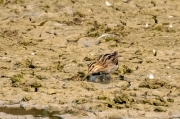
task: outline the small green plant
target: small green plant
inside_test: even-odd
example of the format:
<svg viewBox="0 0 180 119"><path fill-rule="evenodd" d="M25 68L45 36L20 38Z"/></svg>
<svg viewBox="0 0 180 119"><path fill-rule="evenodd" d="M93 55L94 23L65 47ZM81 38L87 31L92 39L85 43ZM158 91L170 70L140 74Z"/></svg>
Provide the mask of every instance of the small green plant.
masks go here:
<svg viewBox="0 0 180 119"><path fill-rule="evenodd" d="M57 64L57 70L62 70L64 66L63 63L62 65L60 61L58 61Z"/></svg>
<svg viewBox="0 0 180 119"><path fill-rule="evenodd" d="M22 74L16 74L18 75L13 75L10 80L12 81L12 85L13 87L17 87L22 84L25 83L25 80Z"/></svg>
<svg viewBox="0 0 180 119"><path fill-rule="evenodd" d="M26 101L32 100L32 97L29 95L27 95L23 97L23 101L28 102Z"/></svg>
<svg viewBox="0 0 180 119"><path fill-rule="evenodd" d="M18 75L13 75L10 80L13 82L11 83L15 83L18 82L22 83L24 79L22 74L16 74Z"/></svg>
<svg viewBox="0 0 180 119"><path fill-rule="evenodd" d="M32 60L28 59L26 61L26 67L31 68L36 68L35 64L34 66L33 64L33 60L31 59Z"/></svg>

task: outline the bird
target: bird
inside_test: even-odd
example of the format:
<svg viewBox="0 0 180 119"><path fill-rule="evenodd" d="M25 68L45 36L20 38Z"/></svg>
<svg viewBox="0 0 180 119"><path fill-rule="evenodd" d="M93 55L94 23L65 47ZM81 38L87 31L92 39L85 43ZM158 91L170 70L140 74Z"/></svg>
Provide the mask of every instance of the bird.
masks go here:
<svg viewBox="0 0 180 119"><path fill-rule="evenodd" d="M108 75L112 73L116 70L118 69L118 52L116 51L112 52L114 53L108 54L103 54L99 56L95 62L90 62L92 63L88 64L88 75L95 75L97 74L104 75L104 79L106 79L106 75Z"/></svg>

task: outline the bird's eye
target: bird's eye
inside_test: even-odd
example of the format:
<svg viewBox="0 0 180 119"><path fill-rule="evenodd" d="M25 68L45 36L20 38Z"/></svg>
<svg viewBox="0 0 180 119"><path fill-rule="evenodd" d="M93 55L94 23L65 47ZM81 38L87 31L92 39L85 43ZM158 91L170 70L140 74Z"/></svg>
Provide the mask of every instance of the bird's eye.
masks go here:
<svg viewBox="0 0 180 119"><path fill-rule="evenodd" d="M110 59L112 57L110 56L109 55L107 59Z"/></svg>

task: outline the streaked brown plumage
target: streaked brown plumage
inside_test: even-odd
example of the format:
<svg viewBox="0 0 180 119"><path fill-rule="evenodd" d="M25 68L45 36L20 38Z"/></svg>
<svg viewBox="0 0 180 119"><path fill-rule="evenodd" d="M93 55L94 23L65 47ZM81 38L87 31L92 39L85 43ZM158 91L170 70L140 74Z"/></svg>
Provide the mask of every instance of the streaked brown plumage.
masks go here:
<svg viewBox="0 0 180 119"><path fill-rule="evenodd" d="M88 74L100 73L105 74L109 74L115 71L118 67L118 52L116 51L110 54L104 54L99 56L96 62L93 62L88 65Z"/></svg>

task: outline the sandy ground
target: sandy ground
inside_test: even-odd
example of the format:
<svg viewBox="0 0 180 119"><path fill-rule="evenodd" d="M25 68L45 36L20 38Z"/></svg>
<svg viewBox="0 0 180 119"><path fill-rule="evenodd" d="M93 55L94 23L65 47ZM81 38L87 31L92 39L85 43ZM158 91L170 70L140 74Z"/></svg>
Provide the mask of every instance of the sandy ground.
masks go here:
<svg viewBox="0 0 180 119"><path fill-rule="evenodd" d="M0 13L0 111L0 118L32 118L36 116L47 118L62 118L67 119L71 118L76 119L136 119L134 118L143 119L144 118L149 119L160 118L175 119L180 118L180 39L179 41L180 27L179 23L180 15L180 0L108 0L110 6L106 5L104 0L93 0L95 1L82 0L1 0ZM83 81L83 77L87 72L87 64L95 60L98 55L115 51L119 52L119 69L111 75L112 78L110 83L106 84L99 82L93 82Z"/></svg>

